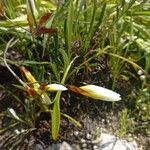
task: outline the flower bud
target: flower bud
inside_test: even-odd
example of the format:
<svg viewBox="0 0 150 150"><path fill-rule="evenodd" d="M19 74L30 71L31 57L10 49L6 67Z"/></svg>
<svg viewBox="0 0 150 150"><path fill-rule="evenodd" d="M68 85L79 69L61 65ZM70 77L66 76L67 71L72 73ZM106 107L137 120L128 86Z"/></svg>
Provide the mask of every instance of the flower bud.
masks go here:
<svg viewBox="0 0 150 150"><path fill-rule="evenodd" d="M49 84L47 85L41 85L41 89L47 91L64 91L68 89L64 86L59 84Z"/></svg>
<svg viewBox="0 0 150 150"><path fill-rule="evenodd" d="M94 99L98 99L106 101L117 101L121 100L120 94L117 93L113 91L99 86L93 85L89 85L78 87L70 85L69 88L71 91L82 94L82 95L93 98Z"/></svg>

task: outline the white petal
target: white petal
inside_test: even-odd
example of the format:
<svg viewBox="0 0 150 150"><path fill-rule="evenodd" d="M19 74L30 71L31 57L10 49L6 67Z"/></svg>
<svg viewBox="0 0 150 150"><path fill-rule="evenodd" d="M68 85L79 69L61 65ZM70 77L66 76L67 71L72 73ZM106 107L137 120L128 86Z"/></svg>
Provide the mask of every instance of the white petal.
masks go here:
<svg viewBox="0 0 150 150"><path fill-rule="evenodd" d="M68 90L65 86L58 84L50 84L46 86L46 89L49 91L63 91Z"/></svg>
<svg viewBox="0 0 150 150"><path fill-rule="evenodd" d="M93 85L85 85L87 86L83 86L79 88L82 89L84 92L80 94L84 94L83 95L91 97L95 99L99 99L107 101L117 101L121 100L120 94L117 93L113 91L99 86Z"/></svg>
<svg viewBox="0 0 150 150"><path fill-rule="evenodd" d="M15 132L17 135L21 133L18 129L15 129Z"/></svg>
<svg viewBox="0 0 150 150"><path fill-rule="evenodd" d="M19 120L21 120L17 115L14 109L10 108L8 108L9 113L16 119Z"/></svg>

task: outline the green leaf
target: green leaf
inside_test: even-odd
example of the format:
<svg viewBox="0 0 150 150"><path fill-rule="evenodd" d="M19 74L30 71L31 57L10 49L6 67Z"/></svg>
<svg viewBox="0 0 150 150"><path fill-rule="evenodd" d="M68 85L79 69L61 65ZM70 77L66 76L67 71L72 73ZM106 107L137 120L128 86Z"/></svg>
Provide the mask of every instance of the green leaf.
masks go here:
<svg viewBox="0 0 150 150"><path fill-rule="evenodd" d="M50 63L51 68L58 82L59 80L60 82L60 72L59 71L56 63Z"/></svg>
<svg viewBox="0 0 150 150"><path fill-rule="evenodd" d="M54 100L55 103L54 104L52 115L52 137L55 141L56 140L59 134L60 124L60 99L61 93L59 90L59 93L58 91ZM74 61L77 57L75 57L70 63L67 68L65 72L64 73L61 83L62 84L64 84L67 78L69 70L70 70L71 66L72 65ZM75 122L79 125L80 127L79 123Z"/></svg>
<svg viewBox="0 0 150 150"><path fill-rule="evenodd" d="M68 76L69 71L73 63L78 56L76 56L70 63L67 67L65 71L62 79L61 84L65 84L65 82Z"/></svg>
<svg viewBox="0 0 150 150"><path fill-rule="evenodd" d="M68 8L68 12L66 24L65 28L67 29L65 29L66 33L66 41L68 52L68 56L70 53L71 45L72 37L73 23L74 10L73 5L73 1L71 0L69 5Z"/></svg>
<svg viewBox="0 0 150 150"><path fill-rule="evenodd" d="M90 24L89 33L91 33L93 28L94 23L96 16L97 5L97 1L95 0L93 0L93 11L91 20Z"/></svg>
<svg viewBox="0 0 150 150"><path fill-rule="evenodd" d="M60 53L62 56L64 64L64 70L66 70L70 62L70 60L65 50L61 49L60 52Z"/></svg>
<svg viewBox="0 0 150 150"><path fill-rule="evenodd" d="M127 15L132 16L150 16L150 11L146 10L141 10L143 11L129 11L128 10Z"/></svg>
<svg viewBox="0 0 150 150"><path fill-rule="evenodd" d="M104 16L105 16L106 8L107 4L105 3L102 8L100 15L98 19L98 21L95 27L95 30L94 35L96 33L99 27L103 22Z"/></svg>
<svg viewBox="0 0 150 150"><path fill-rule="evenodd" d="M82 127L82 124L81 123L70 116L66 114L62 113L61 113L64 117L68 118L71 122L74 122L78 127Z"/></svg>
<svg viewBox="0 0 150 150"><path fill-rule="evenodd" d="M23 86L15 84L13 84L13 86L21 90L25 90L25 88Z"/></svg>
<svg viewBox="0 0 150 150"><path fill-rule="evenodd" d="M55 101L52 114L52 137L55 141L56 140L59 134L60 124L60 105L59 104L61 92L57 92L56 96L54 100Z"/></svg>
<svg viewBox="0 0 150 150"><path fill-rule="evenodd" d="M37 29L37 26L35 14L37 10L36 11L35 1L33 0L27 0L27 18L30 28L30 30L34 30L33 29L34 24Z"/></svg>

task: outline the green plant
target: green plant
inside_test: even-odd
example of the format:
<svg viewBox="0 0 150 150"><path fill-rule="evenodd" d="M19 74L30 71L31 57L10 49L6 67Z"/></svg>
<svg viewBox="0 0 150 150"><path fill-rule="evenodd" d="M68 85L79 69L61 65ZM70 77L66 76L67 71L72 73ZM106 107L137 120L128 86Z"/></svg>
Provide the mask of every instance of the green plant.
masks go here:
<svg viewBox="0 0 150 150"><path fill-rule="evenodd" d="M120 136L122 137L123 136L127 133L127 129L128 119L128 110L125 108L122 112L121 126Z"/></svg>
<svg viewBox="0 0 150 150"><path fill-rule="evenodd" d="M37 118L43 112L49 112L52 116L51 126L53 139L57 139L62 115L74 122L79 126L81 126L81 124L68 115L61 112L60 107L61 97L62 95L60 90L56 94L49 92L53 83L58 85L59 83L70 90L93 98L94 94L89 96L89 89L85 88L93 87L97 89L97 86L90 85L85 85L80 87L74 85L80 85L83 81L77 81L75 77L81 72L82 76L88 77L89 79L93 78L89 75L97 76L96 69L100 72L99 65L99 59L104 56L108 56L106 62L109 67L111 79L111 84L108 86L115 90L118 88L118 83L120 79L127 79L133 85L128 97L135 100L135 106L133 112L132 112L126 103L122 116L122 127L120 133L123 137L127 131L127 121L129 117L139 110L144 105L148 110L149 106L147 95L148 92L143 93L142 90L147 89L149 92L149 80L150 76L148 72L150 68L149 55L149 34L150 30L149 25L149 3L132 0L128 2L124 1L101 1L93 0L89 1L83 0L70 0L66 1L62 4L58 4L53 1L49 2L44 0L35 1L31 0L23 1L17 0L12 2L4 1L0 1L0 14L3 19L0 23L0 51L0 62L5 62L5 64L8 68L7 63L21 68L26 79L23 80L19 77L13 71L9 69L21 84L22 86L18 85L18 83L14 83L15 88L20 89L27 92L26 100L25 104L17 95L14 99L24 107L22 114L14 109L13 119L17 116L23 121L18 123L24 123L30 128L34 130ZM13 43L8 43L7 48L18 51L23 54L24 60L14 60L9 59L5 56L3 60L2 54L7 55L4 51L5 47L11 36L18 40ZM139 75L137 78L136 74L139 69L146 78L144 81L139 81ZM142 118L146 123L148 120L148 114L144 111ZM139 93L139 97L134 98L134 92ZM19 66L26 66L30 68L31 72L25 68ZM124 102L128 103L130 98L126 98ZM14 121L10 126L15 126ZM98 99L101 98L102 95L98 95ZM137 116L135 118L141 119L141 117ZM8 108L9 112L13 109ZM27 15L23 15L25 11ZM46 82L46 86L42 84Z"/></svg>

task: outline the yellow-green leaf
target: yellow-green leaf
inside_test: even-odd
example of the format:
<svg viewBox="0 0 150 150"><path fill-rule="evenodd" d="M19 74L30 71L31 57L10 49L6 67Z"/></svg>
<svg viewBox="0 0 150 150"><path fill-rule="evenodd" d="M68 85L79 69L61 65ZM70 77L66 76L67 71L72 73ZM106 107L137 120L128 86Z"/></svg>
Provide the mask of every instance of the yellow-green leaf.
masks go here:
<svg viewBox="0 0 150 150"><path fill-rule="evenodd" d="M61 92L57 92L55 99L55 101L52 114L52 137L55 141L56 140L59 134L60 124L60 105L59 104Z"/></svg>

